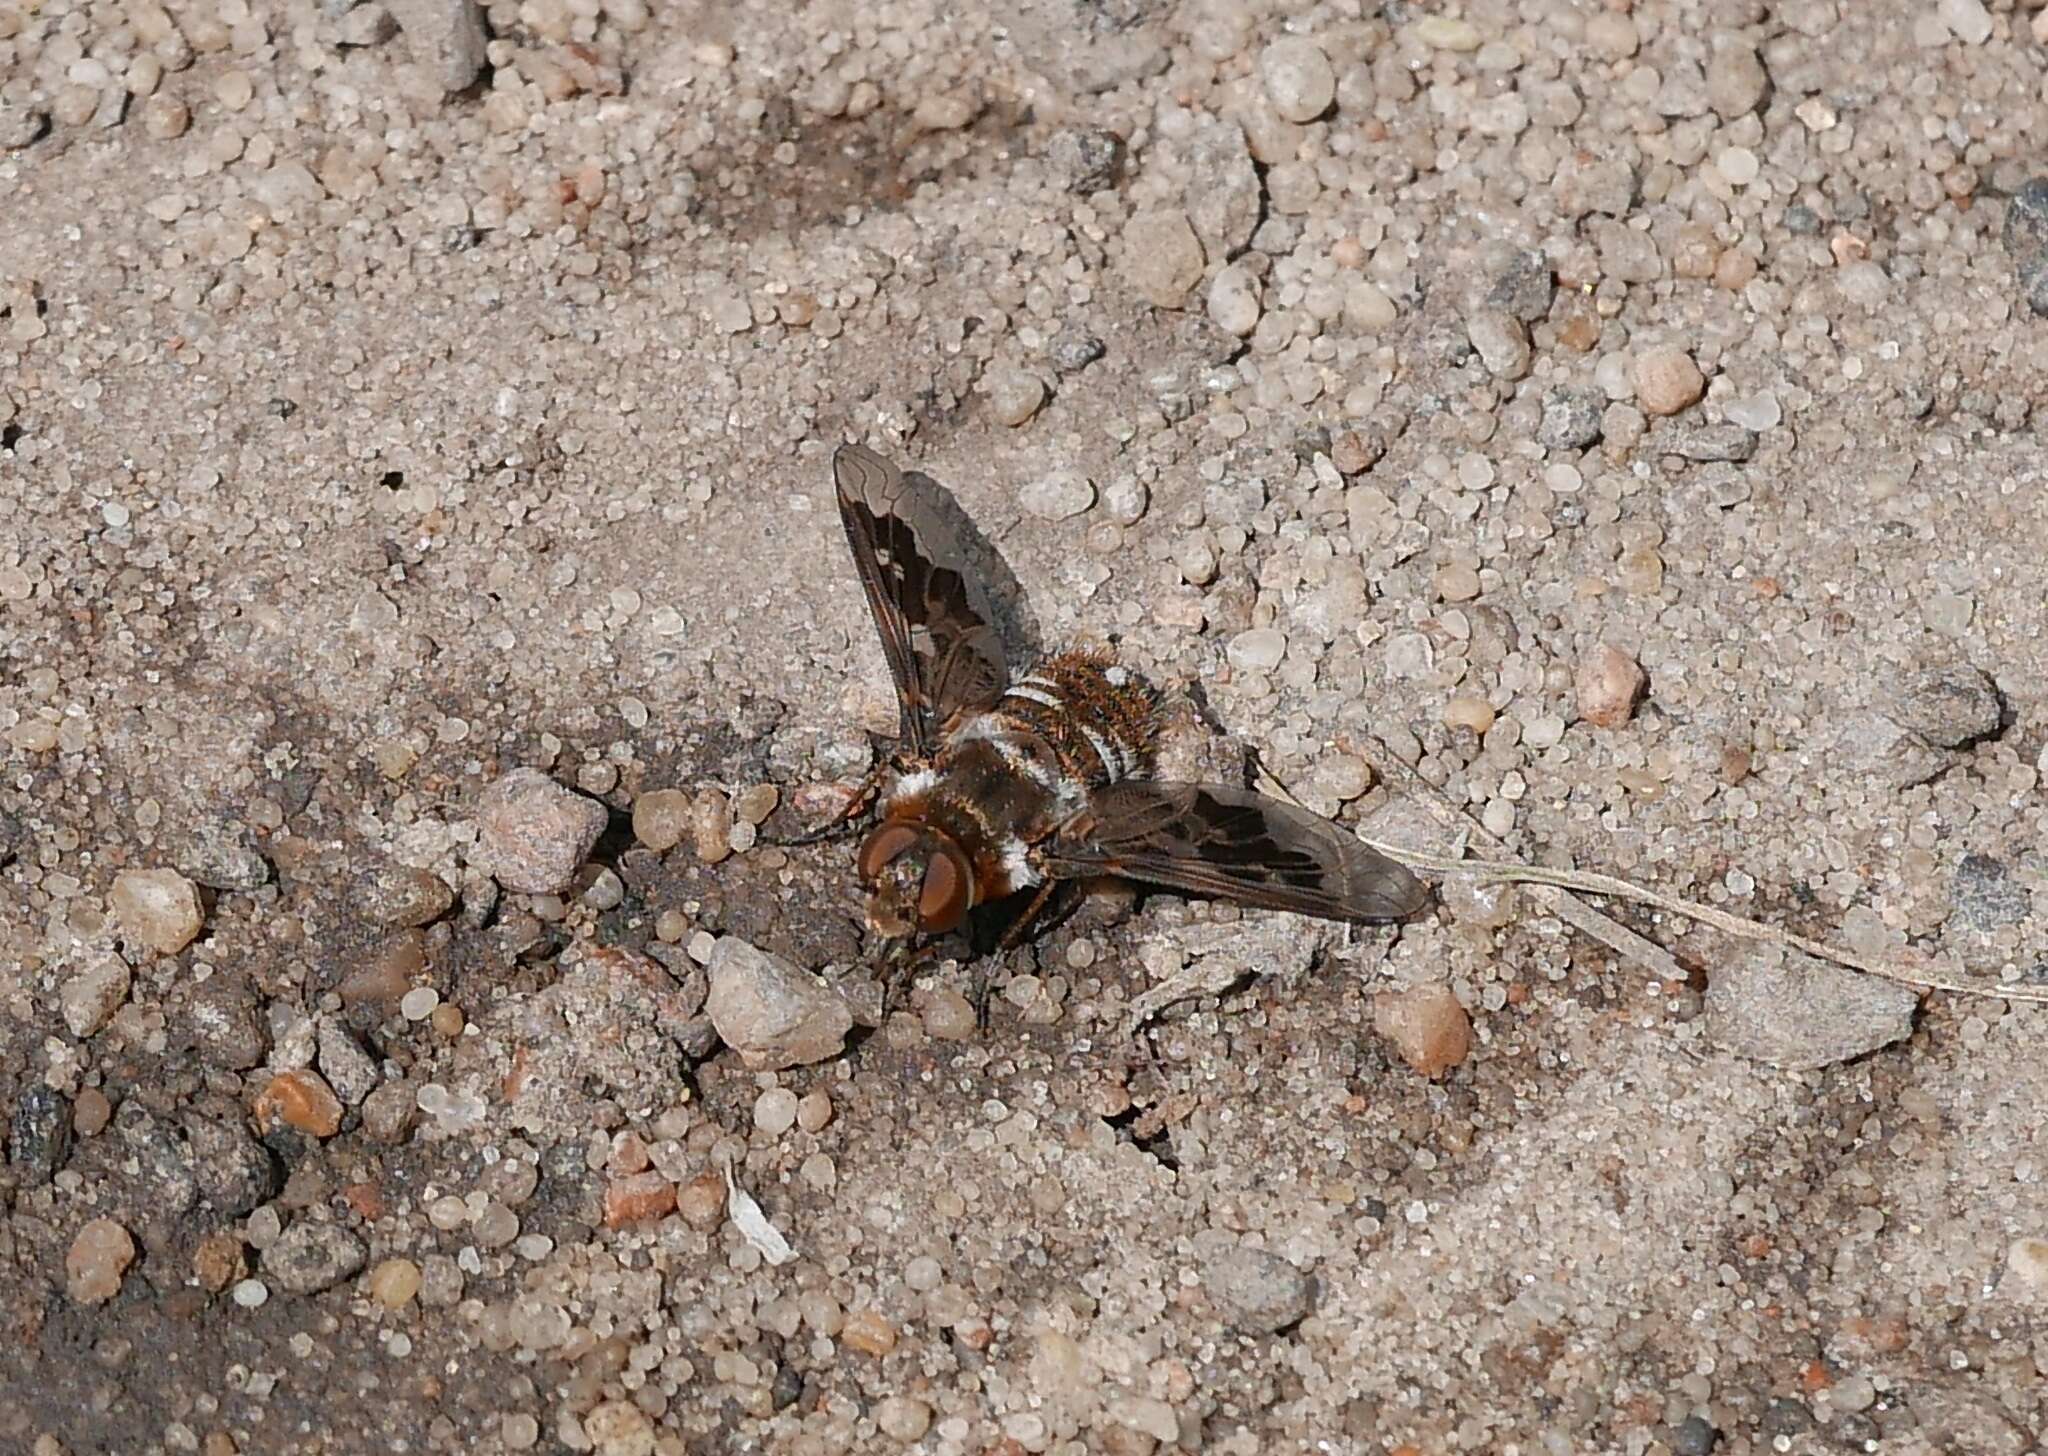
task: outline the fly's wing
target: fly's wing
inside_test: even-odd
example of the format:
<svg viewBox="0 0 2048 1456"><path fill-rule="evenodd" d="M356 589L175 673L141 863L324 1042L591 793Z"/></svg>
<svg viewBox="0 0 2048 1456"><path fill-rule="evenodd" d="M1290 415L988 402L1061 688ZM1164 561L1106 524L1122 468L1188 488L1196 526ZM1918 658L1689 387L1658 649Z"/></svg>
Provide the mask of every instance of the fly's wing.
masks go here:
<svg viewBox="0 0 2048 1456"><path fill-rule="evenodd" d="M1362 923L1396 922L1417 913L1428 901L1425 886L1407 870L1314 813L1244 789L1221 786L1125 781L1096 791L1087 807L1040 848L1041 860L1056 878L1111 875L1258 907L1289 910L1326 919Z"/></svg>
<svg viewBox="0 0 2048 1456"><path fill-rule="evenodd" d="M842 521L898 693L902 739L920 756L934 749L938 728L960 709L993 703L1009 681L1004 652L983 590L972 569L971 552L940 503L944 491L928 477L904 472L863 446L847 444L834 453L833 468Z"/></svg>

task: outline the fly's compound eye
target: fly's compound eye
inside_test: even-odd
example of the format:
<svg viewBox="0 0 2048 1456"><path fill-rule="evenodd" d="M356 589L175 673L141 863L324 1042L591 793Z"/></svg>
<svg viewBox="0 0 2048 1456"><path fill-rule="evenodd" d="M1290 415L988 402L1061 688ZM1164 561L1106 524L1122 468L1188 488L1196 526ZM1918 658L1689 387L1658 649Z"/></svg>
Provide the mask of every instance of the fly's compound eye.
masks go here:
<svg viewBox="0 0 2048 1456"><path fill-rule="evenodd" d="M878 880L884 867L909 850L919 837L915 831L900 823L882 825L869 836L858 855L857 869L862 881L871 884Z"/></svg>
<svg viewBox="0 0 2048 1456"><path fill-rule="evenodd" d="M932 857L925 874L919 896L917 911L921 930L927 933L945 933L957 926L966 913L971 898L972 878L963 858L956 849L946 847Z"/></svg>

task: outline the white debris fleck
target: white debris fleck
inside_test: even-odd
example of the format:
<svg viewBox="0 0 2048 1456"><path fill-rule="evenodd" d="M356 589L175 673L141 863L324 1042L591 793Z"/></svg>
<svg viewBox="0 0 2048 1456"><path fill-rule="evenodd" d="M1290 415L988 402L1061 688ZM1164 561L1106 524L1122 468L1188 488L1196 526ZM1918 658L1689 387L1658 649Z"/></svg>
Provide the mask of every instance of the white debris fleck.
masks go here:
<svg viewBox="0 0 2048 1456"><path fill-rule="evenodd" d="M779 1266L795 1257L795 1251L782 1234L768 1219L756 1201L736 1182L731 1163L727 1161L721 1165L728 1189L728 1215L747 1242L754 1247L771 1266Z"/></svg>

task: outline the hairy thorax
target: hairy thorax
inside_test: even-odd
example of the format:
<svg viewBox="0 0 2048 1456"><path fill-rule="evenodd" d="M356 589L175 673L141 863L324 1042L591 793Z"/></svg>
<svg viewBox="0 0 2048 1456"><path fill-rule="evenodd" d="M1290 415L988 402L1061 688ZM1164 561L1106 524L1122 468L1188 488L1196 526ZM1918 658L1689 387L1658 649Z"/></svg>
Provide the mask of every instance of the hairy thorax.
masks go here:
<svg viewBox="0 0 2048 1456"><path fill-rule="evenodd" d="M974 870L976 903L993 901L1040 882L1029 850L1083 810L1090 790L1118 781L1145 768L1157 714L1150 693L1106 655L1071 651L1046 659L1012 682L993 706L959 716L946 726L943 742L929 765L908 772L891 787L883 807L883 820L926 823L959 843Z"/></svg>

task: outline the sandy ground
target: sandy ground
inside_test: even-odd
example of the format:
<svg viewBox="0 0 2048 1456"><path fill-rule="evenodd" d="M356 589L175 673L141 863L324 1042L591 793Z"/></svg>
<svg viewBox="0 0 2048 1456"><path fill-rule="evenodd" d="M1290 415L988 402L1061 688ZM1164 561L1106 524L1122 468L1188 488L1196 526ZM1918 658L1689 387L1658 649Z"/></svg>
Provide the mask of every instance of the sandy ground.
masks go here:
<svg viewBox="0 0 2048 1456"><path fill-rule="evenodd" d="M2004 1L1218 6L1157 0L803 7L417 0L341 5L8 0L0 12L0 888L0 1448L30 1453L592 1451L2022 1453L2048 1421L2048 1012L1996 996L1902 996L1621 906L1609 911L1677 958L1619 955L1535 893L1459 885L1400 931L1346 931L1160 896L1100 898L993 963L952 942L883 1021L845 844L771 848L860 770L895 710L830 502L829 449L857 437L944 480L1010 563L1043 641L1105 641L1178 705L1164 749L1181 771L1243 776L1245 744L1313 806L1397 840L1581 865L1975 983L2048 981L2042 758L2048 594L2043 418L2048 280L2048 19ZM801 1066L750 1071L702 1009L720 944L816 970L856 1024ZM596 843L541 893L495 884L477 823L485 788L521 765L545 770ZM794 1258L727 1205L727 1167ZM996 985L987 1032L966 1011L977 972Z"/></svg>

